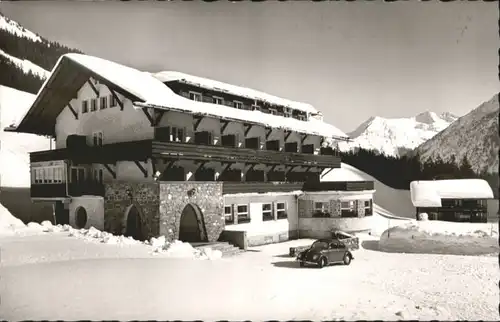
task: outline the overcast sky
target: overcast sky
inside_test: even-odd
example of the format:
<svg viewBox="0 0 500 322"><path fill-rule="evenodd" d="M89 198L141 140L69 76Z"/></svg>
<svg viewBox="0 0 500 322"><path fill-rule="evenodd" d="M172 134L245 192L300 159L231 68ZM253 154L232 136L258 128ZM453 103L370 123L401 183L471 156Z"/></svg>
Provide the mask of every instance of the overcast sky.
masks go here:
<svg viewBox="0 0 500 322"><path fill-rule="evenodd" d="M261 90L278 96L310 103L323 112L326 120L348 133L371 116L408 117L427 110L462 115L489 99L499 90L498 69L498 3L459 1L449 3L412 1L391 3L376 2L298 2L230 3L226 1L211 3L196 2L40 1L0 2L0 9L4 14L44 37L81 50L87 53L149 71L176 70Z"/></svg>

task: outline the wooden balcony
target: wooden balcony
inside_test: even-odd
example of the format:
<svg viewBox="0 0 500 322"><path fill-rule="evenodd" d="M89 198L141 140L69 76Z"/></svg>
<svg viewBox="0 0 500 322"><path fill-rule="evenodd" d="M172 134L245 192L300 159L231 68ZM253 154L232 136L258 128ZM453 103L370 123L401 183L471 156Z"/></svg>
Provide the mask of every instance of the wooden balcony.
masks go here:
<svg viewBox="0 0 500 322"><path fill-rule="evenodd" d="M302 190L303 183L291 183L285 182L281 183L269 182L251 182L253 183L245 182L223 182L223 194L249 193L257 193L280 192L289 192Z"/></svg>
<svg viewBox="0 0 500 322"><path fill-rule="evenodd" d="M30 162L36 162L58 160L71 160L75 162L84 164L89 163L113 163L120 160L127 161L144 161L151 156L151 140L143 140L141 141L137 141L107 144L103 146L83 146L71 148L67 148L34 152L30 153Z"/></svg>
<svg viewBox="0 0 500 322"><path fill-rule="evenodd" d="M202 161L210 161L226 163L238 163L255 164L278 165L297 166L326 168L335 167L340 167L340 157L333 155L319 155L295 153L284 152L264 150L259 150L243 148L234 148L212 145L195 145L187 143L181 143L152 141L152 157L156 158L171 159L175 160L184 159Z"/></svg>
<svg viewBox="0 0 500 322"><path fill-rule="evenodd" d="M322 191L357 191L370 190L374 190L374 181L347 181L343 182L308 182L304 184L303 190L311 192Z"/></svg>
<svg viewBox="0 0 500 322"><path fill-rule="evenodd" d="M238 163L297 166L327 168L340 168L340 157L336 155L319 155L287 152L228 147L213 145L197 145L190 143L166 142L151 140L138 141L109 144L102 146L83 146L76 148L68 148L35 152L30 153L30 161L35 162L57 160L71 160L76 163L86 164L91 163L113 163L117 161L144 161L149 158L180 160L211 161L227 163Z"/></svg>
<svg viewBox="0 0 500 322"><path fill-rule="evenodd" d="M68 190L66 190L66 183L52 184L31 184L31 198L65 198L71 196L78 197L76 196L89 195L104 196L104 185L99 183L93 182L87 182L83 183L68 183Z"/></svg>

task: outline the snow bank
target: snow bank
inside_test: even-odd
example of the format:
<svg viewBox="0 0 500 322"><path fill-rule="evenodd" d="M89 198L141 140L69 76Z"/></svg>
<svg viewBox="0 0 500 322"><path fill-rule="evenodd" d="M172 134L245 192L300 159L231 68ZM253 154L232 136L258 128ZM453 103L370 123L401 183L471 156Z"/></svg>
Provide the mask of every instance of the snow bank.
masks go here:
<svg viewBox="0 0 500 322"><path fill-rule="evenodd" d="M0 205L0 234L9 233L15 232L15 230L25 228L26 226L21 220L15 217L1 204Z"/></svg>
<svg viewBox="0 0 500 322"><path fill-rule="evenodd" d="M47 78L50 74L50 72L35 64L28 60L24 59L20 59L14 56L10 55L4 51L0 49L0 55L4 56L14 64L20 68L26 75L30 72L37 75L42 79L43 79Z"/></svg>
<svg viewBox="0 0 500 322"><path fill-rule="evenodd" d="M0 14L0 29L6 30L7 31L12 34L29 39L36 42L41 42L42 40L39 36L31 31L26 29L23 27L18 23Z"/></svg>
<svg viewBox="0 0 500 322"><path fill-rule="evenodd" d="M471 223L460 223L437 221L412 221L387 229L380 238L379 247L380 250L391 252L414 253L446 254L461 255L476 255L497 253L499 249L498 234L498 226L493 224Z"/></svg>
<svg viewBox="0 0 500 322"><path fill-rule="evenodd" d="M0 218L0 233L5 222L7 222L6 226L9 232L19 235L27 235L31 233L60 233L67 232L69 236L89 241L119 246L144 244L150 246L153 253L166 255L167 257L184 258L207 259L212 260L222 258L222 253L218 250L212 250L211 248L197 249L193 247L188 243L176 240L172 242L167 242L164 235L157 238L152 238L148 241L143 242L135 240L131 237L117 236L107 232L101 231L93 227L89 229L75 229L68 225L54 225L48 221L44 221L40 224L31 222L26 226L20 221L21 225L9 225L10 221L15 224L15 218L11 215L2 215ZM0 209L0 214L4 213Z"/></svg>

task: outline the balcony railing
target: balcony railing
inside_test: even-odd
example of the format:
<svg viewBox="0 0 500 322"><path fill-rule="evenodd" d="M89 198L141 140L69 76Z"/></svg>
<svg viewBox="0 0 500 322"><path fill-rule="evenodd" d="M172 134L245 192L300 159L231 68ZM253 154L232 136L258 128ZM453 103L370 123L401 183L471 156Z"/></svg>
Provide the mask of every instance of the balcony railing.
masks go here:
<svg viewBox="0 0 500 322"><path fill-rule="evenodd" d="M308 182L304 184L304 191L314 192L317 191L353 191L374 190L374 181L346 181L344 182Z"/></svg>
<svg viewBox="0 0 500 322"><path fill-rule="evenodd" d="M248 193L257 193L280 192L289 192L301 190L303 185L302 183L288 183L260 182L256 183L240 182L223 182L223 194Z"/></svg>
<svg viewBox="0 0 500 322"><path fill-rule="evenodd" d="M66 191L66 183L52 184L31 184L31 198L63 198L71 196L78 197L76 196L89 195L104 196L104 185L99 183L93 182L87 182L83 183L69 183Z"/></svg>
<svg viewBox="0 0 500 322"><path fill-rule="evenodd" d="M211 145L195 145L187 143L180 143L153 141L152 146L152 156L159 158L200 160L206 161L263 164L297 166L314 166L326 168L331 167L340 167L340 157L332 155L318 155L262 150L249 149L245 148L234 148Z"/></svg>

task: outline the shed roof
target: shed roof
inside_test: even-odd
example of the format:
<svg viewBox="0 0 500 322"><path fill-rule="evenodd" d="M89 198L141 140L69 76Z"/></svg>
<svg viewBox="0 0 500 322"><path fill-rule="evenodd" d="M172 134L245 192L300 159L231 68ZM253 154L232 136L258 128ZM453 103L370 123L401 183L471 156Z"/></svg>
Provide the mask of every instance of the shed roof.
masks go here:
<svg viewBox="0 0 500 322"><path fill-rule="evenodd" d="M450 180L416 181L410 182L410 191L412 203L416 207L441 207L441 199L494 199L493 191L487 181L480 179L452 179Z"/></svg>

